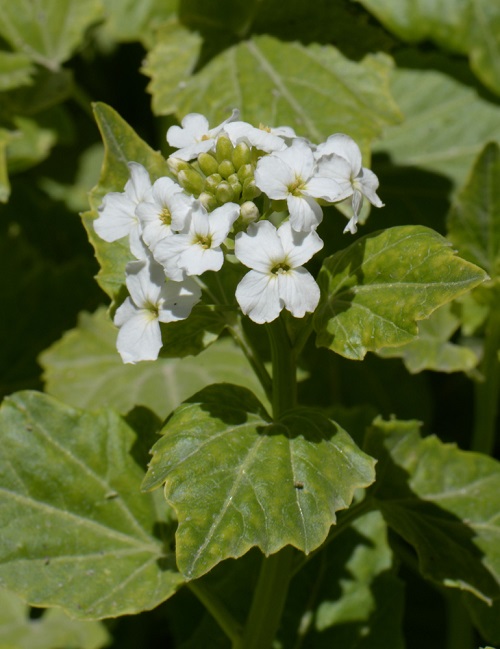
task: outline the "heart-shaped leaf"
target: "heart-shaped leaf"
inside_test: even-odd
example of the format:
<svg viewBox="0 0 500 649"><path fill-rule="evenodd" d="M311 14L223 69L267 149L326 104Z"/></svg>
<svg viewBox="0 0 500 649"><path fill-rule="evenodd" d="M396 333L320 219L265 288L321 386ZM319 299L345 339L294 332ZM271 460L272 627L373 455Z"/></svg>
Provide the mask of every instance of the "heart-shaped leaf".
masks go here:
<svg viewBox="0 0 500 649"><path fill-rule="evenodd" d="M74 410L41 393L23 392L6 399L0 410L0 425L2 432L2 454L0 460L0 488L2 539L0 550L0 582L35 606L59 606L77 618L95 619L135 613L154 607L173 594L182 582L182 577L175 569L173 556L160 533L168 530L167 508L139 490L143 474L142 461L145 454L137 434L122 418L110 411L91 413ZM143 423L141 434L150 433Z"/></svg>
<svg viewBox="0 0 500 649"><path fill-rule="evenodd" d="M348 358L359 360L369 351L375 351L383 347L395 346L410 342L418 335L417 321L428 317L435 309L484 281L486 273L479 268L455 255L446 239L431 229L419 226L403 226L368 235L359 239L355 243L325 260L319 275L318 282L322 290L322 296L314 318L318 345L327 347Z"/></svg>
<svg viewBox="0 0 500 649"><path fill-rule="evenodd" d="M143 487L149 490L165 482L165 498L175 508L179 522L176 538L176 553L179 568L187 578L199 577L225 558L243 556L252 546L258 546L267 556L290 544L307 553L320 546L336 519L335 512L350 505L355 488L368 486L373 481L373 460L360 451L346 432L318 412L307 409L295 409L273 423L259 402L246 388L222 384L204 389L177 409L162 429L163 437L153 446L153 457Z"/></svg>

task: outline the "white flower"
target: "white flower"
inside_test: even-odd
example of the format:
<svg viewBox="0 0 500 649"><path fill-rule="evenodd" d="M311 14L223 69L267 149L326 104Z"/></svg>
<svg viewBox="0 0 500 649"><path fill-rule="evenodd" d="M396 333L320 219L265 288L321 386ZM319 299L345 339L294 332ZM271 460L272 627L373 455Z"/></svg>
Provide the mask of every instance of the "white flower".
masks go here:
<svg viewBox="0 0 500 649"><path fill-rule="evenodd" d="M117 349L125 363L134 363L144 360L156 360L162 345L161 333L159 322L167 323L182 320L188 317L195 303L200 299L201 291L197 284L191 279L181 282L167 281L162 267L149 256L146 260L128 262L126 269L126 284L130 294L116 312L114 322L120 328L117 340Z"/></svg>
<svg viewBox="0 0 500 649"><path fill-rule="evenodd" d="M323 242L315 231L305 233L294 231L287 220L277 229L268 221L261 221L248 227L247 233L239 232L235 239L235 255L243 264L252 269L243 278L236 288L236 298L243 312L255 322L261 324L275 320L284 307L295 317L300 318L307 312L314 312L320 297L320 290L313 277L302 265L323 247Z"/></svg>
<svg viewBox="0 0 500 649"><path fill-rule="evenodd" d="M283 132L279 129L274 129L261 127L257 128L248 123L241 121L235 121L224 126L224 131L231 141L233 145L243 142L260 150L269 153L286 149L286 142L277 134Z"/></svg>
<svg viewBox="0 0 500 649"><path fill-rule="evenodd" d="M136 206L143 200L152 187L148 171L140 164L136 162L129 162L130 177L125 186L123 193L111 192L105 195L98 210L99 216L94 222L94 229L101 239L108 242L113 242L129 235L130 249L135 256L140 259L144 258L144 247L141 241L141 229L139 219L135 213Z"/></svg>
<svg viewBox="0 0 500 649"><path fill-rule="evenodd" d="M178 231L182 231L186 225L195 202L194 197L187 195L181 186L168 177L163 177L156 180L143 202L139 203L136 209L136 213L140 220L142 228L142 238L153 253L156 246L160 241Z"/></svg>
<svg viewBox="0 0 500 649"><path fill-rule="evenodd" d="M339 201L352 196L353 216L344 229L344 233L348 231L354 234L357 230L357 224L364 197L375 207L383 207L383 203L376 193L379 183L377 176L369 169L362 167L362 158L360 149L353 139L343 134L336 134L331 136L323 143L318 146L316 152L316 157L323 170L336 181L341 189L341 195Z"/></svg>
<svg viewBox="0 0 500 649"><path fill-rule="evenodd" d="M322 220L323 216L322 209L315 199L320 198L333 202L337 200L340 193L340 189L336 181L323 175L322 171L316 163L312 150L303 139L296 139L289 148L261 158L258 163L254 174L256 186L270 198L280 200L286 199L289 213L291 226L294 230L308 232L317 227Z"/></svg>
<svg viewBox="0 0 500 649"><path fill-rule="evenodd" d="M175 234L160 241L155 249L155 257L163 265L166 275L175 281L179 281L189 275L199 275L209 270L217 271L223 266L224 255L220 246L227 237L230 230L240 213L240 206L234 203L228 203L208 213L202 205L198 203L192 213L187 232Z"/></svg>
<svg viewBox="0 0 500 649"><path fill-rule="evenodd" d="M190 113L183 118L180 126L175 125L169 128L167 132L167 140L170 146L180 149L175 153L175 158L187 161L194 159L201 153L210 151L215 149L216 139L220 132L224 129L225 125L238 118L239 111L234 109L230 117L219 125L210 130L209 123L205 116L197 113Z"/></svg>

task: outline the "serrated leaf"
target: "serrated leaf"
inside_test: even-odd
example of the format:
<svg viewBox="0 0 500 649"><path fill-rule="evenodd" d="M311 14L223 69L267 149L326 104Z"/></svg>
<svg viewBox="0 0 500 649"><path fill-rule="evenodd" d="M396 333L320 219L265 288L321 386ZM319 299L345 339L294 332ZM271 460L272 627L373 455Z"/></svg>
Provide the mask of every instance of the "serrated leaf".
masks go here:
<svg viewBox="0 0 500 649"><path fill-rule="evenodd" d="M486 0L447 0L443 2L435 2L431 0L360 0L362 4L378 18L384 25L404 39L414 42L432 40L446 49L469 55L471 67L484 84L500 94L500 66L498 62L500 54L500 7L497 3Z"/></svg>
<svg viewBox="0 0 500 649"><path fill-rule="evenodd" d="M105 38L120 42L144 41L148 39L149 32L167 19L176 11L178 0L142 0L138 3L134 0L102 0L106 17L101 29Z"/></svg>
<svg viewBox="0 0 500 649"><path fill-rule="evenodd" d="M0 583L13 590L34 606L59 606L76 618L93 619L129 614L152 608L173 594L183 580L173 566L173 556L156 535L167 522L166 510L158 510L153 499L138 490L144 472L132 455L141 443L136 432L112 410L93 413L74 410L41 393L23 392L6 399L0 410L3 452L0 461L2 517L2 542L0 558Z"/></svg>
<svg viewBox="0 0 500 649"><path fill-rule="evenodd" d="M455 256L448 241L434 231L420 226L403 226L364 236L347 248L326 259L318 277L322 295L314 317L314 327L317 333L317 345L327 347L348 358L361 360L368 351L376 351L383 347L397 346L412 341L418 334L417 322L429 316L435 309L484 281L486 274L479 268Z"/></svg>
<svg viewBox="0 0 500 649"><path fill-rule="evenodd" d="M445 372L469 371L477 365L479 361L478 355L472 349L450 342L451 337L461 325L460 318L455 315L451 304L447 304L437 310L427 319L420 322L418 326L418 337L414 340L401 346L393 348L383 348L377 352L382 358L401 358L410 373L417 373L426 370Z"/></svg>
<svg viewBox="0 0 500 649"><path fill-rule="evenodd" d="M483 454L459 450L455 445L444 444L435 436L420 439L418 422L383 421L379 418L374 424L367 438L366 450L378 458L377 472L378 477L373 494L388 524L414 547L419 559L420 569L424 576L441 584L467 591L486 602L500 596L500 522L498 514L500 507L500 463Z"/></svg>
<svg viewBox="0 0 500 649"><path fill-rule="evenodd" d="M14 3L9 0L0 0L0 13L2 17L0 24L0 34L16 51L24 53L33 61L51 70L58 70L61 64L68 59L82 42L87 28L101 17L102 8L99 0L18 0Z"/></svg>
<svg viewBox="0 0 500 649"><path fill-rule="evenodd" d="M24 85L28 85L32 83L32 79L35 69L29 58L22 53L5 51L0 51L0 91L4 91Z"/></svg>
<svg viewBox="0 0 500 649"><path fill-rule="evenodd" d="M179 118L190 112L204 113L213 125L227 118L231 108L237 107L241 110L243 119L256 124L262 123L270 125L286 124L295 128L299 134L320 142L331 134L339 131L347 133L359 143L365 154L368 154L370 141L379 134L384 125L399 121L400 114L388 91L388 81L391 64L389 58L382 56L368 56L360 63L352 62L331 46L309 45L282 42L269 36L254 36L220 53L197 73L195 69L202 43L201 37L171 23L159 32L158 43L148 55L144 70L152 79L149 89L153 97L153 111L161 115L175 113Z"/></svg>
<svg viewBox="0 0 500 649"><path fill-rule="evenodd" d="M143 164L150 173L152 180L169 174L165 160L159 152L152 150L112 108L102 103L96 103L93 108L105 149L105 156L98 185L90 193L90 204L92 209L82 215L83 222L101 268L97 277L98 284L113 300L117 300L124 290L126 263L133 258L126 238L112 243L108 243L99 238L94 230L93 222L97 216L97 208L105 194L113 191L122 192L129 177L128 162L133 161Z"/></svg>
<svg viewBox="0 0 500 649"><path fill-rule="evenodd" d="M110 638L103 624L98 622L74 620L66 616L61 610L51 609L44 612L41 618L35 619L30 619L30 611L28 606L12 592L0 588L0 647L12 647L16 649L56 649L61 646L70 649L96 649L108 645Z"/></svg>
<svg viewBox="0 0 500 649"><path fill-rule="evenodd" d="M153 447L153 457L142 488L151 489L165 483L165 497L176 511L179 523L176 539L176 552L179 569L189 579L201 576L222 560L242 555L255 545L268 555L290 544L307 553L320 546L336 519L335 512L349 506L355 488L368 486L373 481L373 461L358 449L350 437L336 424L315 411L304 409L291 411L274 424L251 391L237 386L221 384L204 389L177 409L162 430L163 436Z"/></svg>
<svg viewBox="0 0 500 649"><path fill-rule="evenodd" d="M405 117L401 124L386 127L381 138L373 147L374 152L389 154L393 163L399 166L414 167L433 172L451 180L456 187L464 183L475 158L487 142L500 139L500 110L498 106L479 94L477 90L454 79L455 68L451 68L449 61L443 58L409 56L400 60L399 67L394 69L391 79L391 91ZM443 67L451 70L449 75L441 71ZM419 69L423 67L439 69Z"/></svg>
<svg viewBox="0 0 500 649"><path fill-rule="evenodd" d="M123 364L116 350L117 329L111 322L105 308L101 308L94 314L82 313L79 318L78 328L66 333L63 338L42 354L38 360L44 369L45 390L70 405L78 407L111 407L122 413L127 413L133 405L143 405L152 410L162 419L195 392L212 383L222 381L240 383L252 389L261 399L265 399L261 388L243 354L230 339L220 339L195 358L170 359L160 358L153 363Z"/></svg>
<svg viewBox="0 0 500 649"><path fill-rule="evenodd" d="M500 188L497 181L500 176L500 146L495 143L490 143L483 149L472 170L469 180L457 197L448 216L448 236L463 257L485 269L492 278L500 276Z"/></svg>

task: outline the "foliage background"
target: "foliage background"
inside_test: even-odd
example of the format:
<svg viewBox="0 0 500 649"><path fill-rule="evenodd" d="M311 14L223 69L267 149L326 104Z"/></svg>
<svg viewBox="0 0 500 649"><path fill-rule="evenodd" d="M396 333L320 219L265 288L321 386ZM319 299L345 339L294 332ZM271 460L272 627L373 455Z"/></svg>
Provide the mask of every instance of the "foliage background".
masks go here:
<svg viewBox="0 0 500 649"><path fill-rule="evenodd" d="M153 367L123 367L114 349L114 333L101 308L109 302L93 278L99 270L78 213L88 210L88 192L98 182L104 151L89 102L103 102L113 107L152 148L168 155L165 130L189 112L203 112L214 125L226 117L230 108L238 105L245 121L289 125L316 142L337 131L347 132L361 144L365 160L379 177L385 209L372 213L360 235L394 225L427 225L450 238L463 256L486 269L494 282L488 293L455 303L422 328L417 350L406 347L368 355L361 364L310 347L300 386L301 402L332 409L332 404L423 422L423 430L468 450L473 426L474 378L479 375L484 320L490 303L495 302L499 270L500 190L495 191L495 175L500 169L500 6L485 0L450 0L448 4L406 0L317 0L312 11L305 0L279 1L127 0L24 0L16 3L0 0L0 266L1 323L0 388L3 396L28 387L43 390L70 405L80 407L112 406L125 414L132 404L147 406L161 419L192 392L220 379L248 385L249 367L225 338L195 359L163 359ZM151 612L106 623L115 647L146 647L185 639L181 626L187 610L190 619L204 616L196 599L183 590L175 598ZM443 622L449 601L403 565L400 575L406 581L404 623L406 647L443 647L451 635ZM484 215L486 239L473 246L477 232L462 233L458 214L471 204ZM350 243L340 235L346 219L332 208L325 222L330 254ZM18 604L22 634L30 634L29 614ZM96 640L75 646L102 646L104 624L96 623ZM17 636L7 646L35 646ZM497 626L488 641L499 643ZM47 633L46 647L59 646ZM252 552L241 570L251 570ZM490 201L481 207L479 197L487 195Z"/></svg>

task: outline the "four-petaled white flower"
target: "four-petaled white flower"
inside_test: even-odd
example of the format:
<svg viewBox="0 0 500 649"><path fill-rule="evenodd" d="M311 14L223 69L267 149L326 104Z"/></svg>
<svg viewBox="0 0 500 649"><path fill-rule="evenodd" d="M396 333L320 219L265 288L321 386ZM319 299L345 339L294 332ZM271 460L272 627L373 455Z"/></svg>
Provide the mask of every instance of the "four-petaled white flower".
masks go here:
<svg viewBox="0 0 500 649"><path fill-rule="evenodd" d="M303 266L317 252L323 247L323 242L315 231L304 233L293 230L289 221L282 223L278 229L268 221L261 221L248 227L247 233L239 232L235 240L235 254L239 261L251 269L238 284L236 291L236 298L243 312L258 324L274 321L284 307L295 317L301 318L308 312L313 312L318 304L320 291L313 277Z"/></svg>
<svg viewBox="0 0 500 649"><path fill-rule="evenodd" d="M220 246L227 237L230 230L240 213L240 206L234 203L227 203L209 213L205 209L201 204L197 204L191 215L188 228L186 232L175 234L160 241L155 248L155 257L163 265L166 275L177 282L190 275L200 275L209 270L217 271L223 266L224 254Z"/></svg>
<svg viewBox="0 0 500 649"><path fill-rule="evenodd" d="M321 166L317 164L311 149L303 139L295 139L291 146L284 150L261 158L256 166L255 175L255 183L269 198L280 200L286 199L292 228L297 231L308 232L316 228L322 220L323 216L322 210L316 199L320 198L332 202L337 201L341 191L336 181L324 174Z"/></svg>
<svg viewBox="0 0 500 649"><path fill-rule="evenodd" d="M181 122L181 126L174 125L169 128L167 132L167 140L170 145L178 149L175 153L175 157L185 161L193 160L201 153L205 153L215 149L217 137L227 124L237 119L239 115L239 111L234 109L230 117L216 127L210 129L208 120L204 115L193 113L186 115Z"/></svg>
<svg viewBox="0 0 500 649"><path fill-rule="evenodd" d="M117 343L117 349L125 363L134 363L144 360L156 360L162 345L160 322L167 323L185 319L189 316L194 305L201 298L201 290L194 280L188 279L182 282L167 281L162 267L149 256L144 260L128 262L126 269L126 284L130 294L115 313L114 322L119 328Z"/></svg>
<svg viewBox="0 0 500 649"><path fill-rule="evenodd" d="M140 220L142 228L142 238L154 255L155 246L164 238L170 236L175 232L182 231L186 225L192 210L196 202L193 196L186 194L182 187L168 177L160 177L154 184L143 200L136 208L136 213Z"/></svg>
<svg viewBox="0 0 500 649"><path fill-rule="evenodd" d="M344 233L348 231L354 234L357 230L357 224L364 197L375 207L383 207L383 203L376 193L379 183L377 176L369 169L362 167L362 158L360 149L353 139L343 134L336 134L331 136L323 143L318 146L315 153L316 158L322 167L339 185L341 192L338 200L342 200L352 196L353 216L344 229Z"/></svg>
<svg viewBox="0 0 500 649"><path fill-rule="evenodd" d="M141 228L139 219L135 212L137 206L147 195L151 188L149 173L142 165L136 162L129 162L130 178L125 185L124 192L111 192L105 195L98 210L99 216L94 222L94 228L99 237L108 242L114 242L128 235L129 239L131 252L139 259L144 259L145 249L141 241Z"/></svg>

